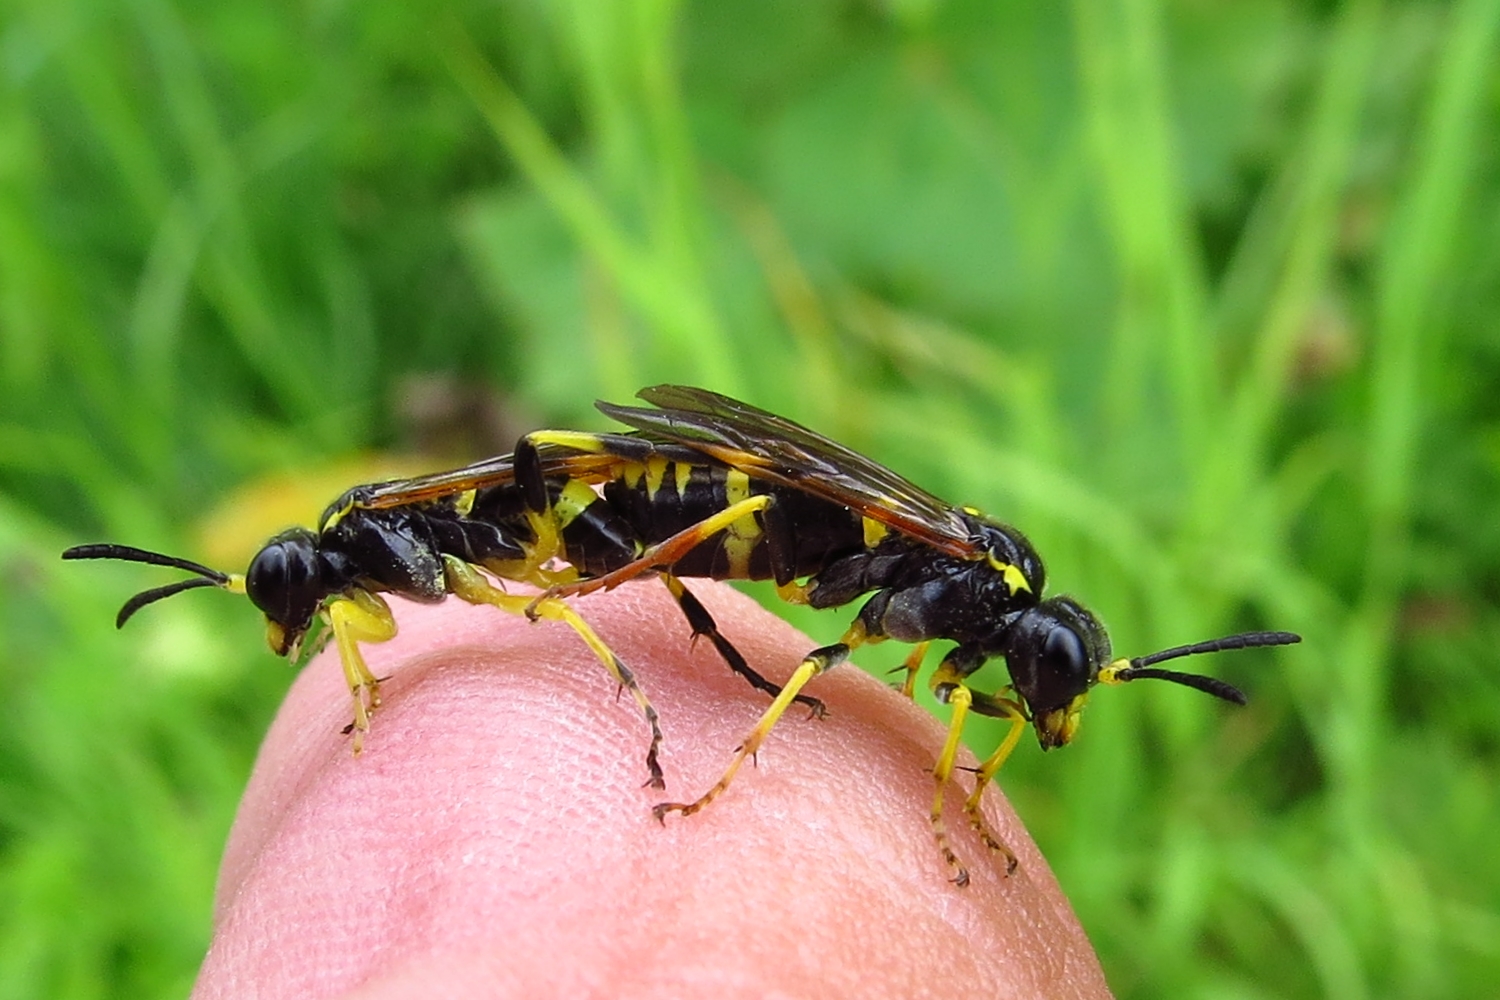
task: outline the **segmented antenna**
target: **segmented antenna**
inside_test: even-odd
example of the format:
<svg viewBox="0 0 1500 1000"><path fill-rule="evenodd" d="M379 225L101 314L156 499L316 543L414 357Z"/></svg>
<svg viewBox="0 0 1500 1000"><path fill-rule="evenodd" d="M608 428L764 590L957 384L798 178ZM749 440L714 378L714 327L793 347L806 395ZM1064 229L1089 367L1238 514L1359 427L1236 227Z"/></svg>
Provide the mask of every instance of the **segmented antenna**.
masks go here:
<svg viewBox="0 0 1500 1000"><path fill-rule="evenodd" d="M1139 679L1160 679L1192 688L1233 703L1243 705L1247 703L1247 698L1241 691L1228 683L1211 677L1155 668L1153 664L1186 656L1245 648L1295 644L1301 641L1300 635L1288 632L1264 631L1239 634L1168 649L1129 660L1128 666L1112 671L1110 681L1121 683Z"/></svg>
<svg viewBox="0 0 1500 1000"><path fill-rule="evenodd" d="M117 628L122 628L135 613L145 606L184 591L204 587L228 587L232 581L229 575L190 560L123 545L105 543L76 546L65 551L61 557L68 560L103 559L143 563L178 569L197 574L196 577L144 591L129 599L121 608L116 619Z"/></svg>

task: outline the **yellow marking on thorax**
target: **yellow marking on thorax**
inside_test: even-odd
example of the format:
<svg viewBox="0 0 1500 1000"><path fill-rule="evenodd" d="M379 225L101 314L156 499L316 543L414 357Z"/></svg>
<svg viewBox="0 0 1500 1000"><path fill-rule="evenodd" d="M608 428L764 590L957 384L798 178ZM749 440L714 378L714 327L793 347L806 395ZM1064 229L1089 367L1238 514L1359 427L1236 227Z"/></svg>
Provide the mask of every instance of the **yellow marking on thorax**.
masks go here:
<svg viewBox="0 0 1500 1000"><path fill-rule="evenodd" d="M864 545L868 548L875 548L889 533L888 527L880 522L867 517L861 517Z"/></svg>
<svg viewBox="0 0 1500 1000"><path fill-rule="evenodd" d="M1001 574L1012 594L1024 591L1030 593L1032 589L1023 572L1015 565L1003 562L991 554L987 554L987 560L991 566Z"/></svg>
<svg viewBox="0 0 1500 1000"><path fill-rule="evenodd" d="M748 576L751 555L762 534L762 530L753 513L732 523L724 533L723 550L727 558L732 579L743 579ZM725 497L726 507L745 501L751 497L751 478L741 470L731 468L725 472Z"/></svg>
<svg viewBox="0 0 1500 1000"><path fill-rule="evenodd" d="M661 487L664 481L670 464L665 458L658 456L653 456L647 459L645 466L646 473L645 478L648 499L653 499Z"/></svg>
<svg viewBox="0 0 1500 1000"><path fill-rule="evenodd" d="M470 513L477 496L477 489L468 489L454 498L454 508L456 513L462 517L467 517Z"/></svg>
<svg viewBox="0 0 1500 1000"><path fill-rule="evenodd" d="M599 498L590 486L578 480L570 479L564 486L552 509L559 530L564 529Z"/></svg>
<svg viewBox="0 0 1500 1000"><path fill-rule="evenodd" d="M326 516L319 524L319 532L326 532L332 528L355 508L351 500Z"/></svg>

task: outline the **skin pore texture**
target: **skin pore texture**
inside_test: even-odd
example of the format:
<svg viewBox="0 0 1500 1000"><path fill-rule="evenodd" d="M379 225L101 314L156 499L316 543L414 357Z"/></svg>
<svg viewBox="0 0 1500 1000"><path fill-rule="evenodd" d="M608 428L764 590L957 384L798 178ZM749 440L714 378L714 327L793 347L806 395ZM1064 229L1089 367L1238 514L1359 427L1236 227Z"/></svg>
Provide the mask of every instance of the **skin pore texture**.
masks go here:
<svg viewBox="0 0 1500 1000"><path fill-rule="evenodd" d="M948 790L950 829L973 878L967 889L955 888L930 835L931 767L944 735L939 721L855 666L839 667L810 685L830 711L821 721L794 707L725 795L699 815L653 820L653 803L696 796L716 779L768 700L729 671L706 640L692 645L678 609L660 583L642 580L577 602L580 611L635 673L662 716L667 793L643 787L648 730L640 714L570 628L449 601L429 607L393 599L400 636L364 650L385 700L358 759L342 733L350 706L335 653L326 650L298 676L265 741L229 840L218 884L214 937L193 997L406 998L431 997L1108 997L1096 957L1053 876L997 787L987 795L986 817L1019 857L1020 869L1008 879L962 818L966 773ZM815 643L728 586L693 580L689 585L753 666L780 682Z"/></svg>

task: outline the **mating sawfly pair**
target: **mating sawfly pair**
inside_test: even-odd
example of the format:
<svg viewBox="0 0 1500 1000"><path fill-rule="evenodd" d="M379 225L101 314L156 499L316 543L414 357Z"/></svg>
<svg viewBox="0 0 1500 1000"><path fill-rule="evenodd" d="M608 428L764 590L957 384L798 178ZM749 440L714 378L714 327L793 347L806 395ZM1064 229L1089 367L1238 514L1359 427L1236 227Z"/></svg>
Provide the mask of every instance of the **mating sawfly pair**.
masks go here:
<svg viewBox="0 0 1500 1000"><path fill-rule="evenodd" d="M295 527L268 541L243 575L223 573L193 562L120 545L85 545L65 551L64 558L144 562L187 570L192 578L143 592L120 609L118 625L149 603L188 589L211 586L246 595L266 615L269 645L278 655L293 656L313 625L321 620L336 644L354 701L352 731L357 752L380 698L358 644L393 638L397 627L382 592L433 603L448 596L571 625L637 704L650 726L649 785L665 788L658 757L662 736L655 710L634 675L567 600L644 575L662 578L696 635L707 637L730 667L773 699L719 781L693 802L658 804L655 815L696 812L720 794L794 700L821 714L822 704L802 691L811 678L843 661L859 645L891 639L915 644L903 690L910 694L929 642L954 642L928 680L937 697L953 708L948 735L934 769L933 831L957 883L969 878L949 843L943 819L943 792L952 774L965 718L971 712L1008 720L1011 728L997 750L979 766L964 811L985 842L1014 868L1016 858L981 818L980 797L1030 722L1044 750L1070 742L1091 687L1151 678L1183 684L1239 704L1245 696L1225 682L1153 666L1184 655L1299 641L1289 632L1255 632L1180 647L1133 659L1114 659L1105 629L1088 610L1068 596L1044 598L1044 564L1023 534L970 508L948 505L888 469L787 419L704 389L659 385L639 393L654 409L599 403L600 411L633 429L623 434L541 430L522 437L514 454L431 476L355 487L328 507L315 530ZM774 580L783 599L824 609L866 599L840 642L808 652L785 685L777 686L752 668L682 581L691 578ZM1012 683L995 694L972 689L966 678L996 656L1005 659ZM506 593L493 579L539 587L540 597Z"/></svg>

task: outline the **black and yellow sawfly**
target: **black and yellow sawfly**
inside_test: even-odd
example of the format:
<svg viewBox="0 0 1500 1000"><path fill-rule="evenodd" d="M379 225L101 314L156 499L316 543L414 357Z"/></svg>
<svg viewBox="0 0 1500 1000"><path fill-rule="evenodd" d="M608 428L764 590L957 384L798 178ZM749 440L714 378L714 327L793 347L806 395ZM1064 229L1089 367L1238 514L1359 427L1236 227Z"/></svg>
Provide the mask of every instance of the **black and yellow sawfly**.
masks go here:
<svg viewBox="0 0 1500 1000"><path fill-rule="evenodd" d="M1298 642L1291 632L1250 632L1129 659L1113 658L1107 633L1094 615L1070 596L1044 597L1044 564L1023 534L970 508L950 505L867 458L785 418L704 389L663 385L639 393L651 408L599 403L600 410L632 429L624 434L543 430L522 437L514 453L439 474L351 488L326 509L315 530L292 528L268 541L243 575L224 573L191 561L121 545L84 545L64 552L66 559L113 559L169 566L195 576L139 593L121 608L118 625L155 600L208 585L246 595L266 616L269 645L279 655L294 656L315 623L323 623L337 646L355 706L351 727L357 753L380 699L378 682L366 665L358 644L393 638L397 625L382 592L433 603L448 596L570 625L636 702L652 731L646 760L650 786L663 789L658 715L634 675L567 600L644 575L661 578L683 611L694 636L707 637L732 669L773 699L719 780L695 800L658 804L655 815L696 813L724 791L794 700L821 714L824 706L802 689L861 645L891 639L915 644L902 690L911 695L929 642L952 641L928 683L953 714L936 765L931 827L957 884L970 877L949 843L942 803L970 712L1009 720L1007 736L978 769L964 811L984 842L1014 869L1015 857L981 817L982 794L1030 723L1044 750L1070 742L1091 688L1143 679L1169 680L1239 704L1244 694L1220 680L1158 668L1159 662L1193 654ZM750 666L682 581L692 577L774 581L782 599L822 609L865 600L839 642L808 652L784 686L773 684ZM998 693L973 689L967 678L992 658L1004 658L1012 682ZM506 593L494 579L539 587L539 596Z"/></svg>

